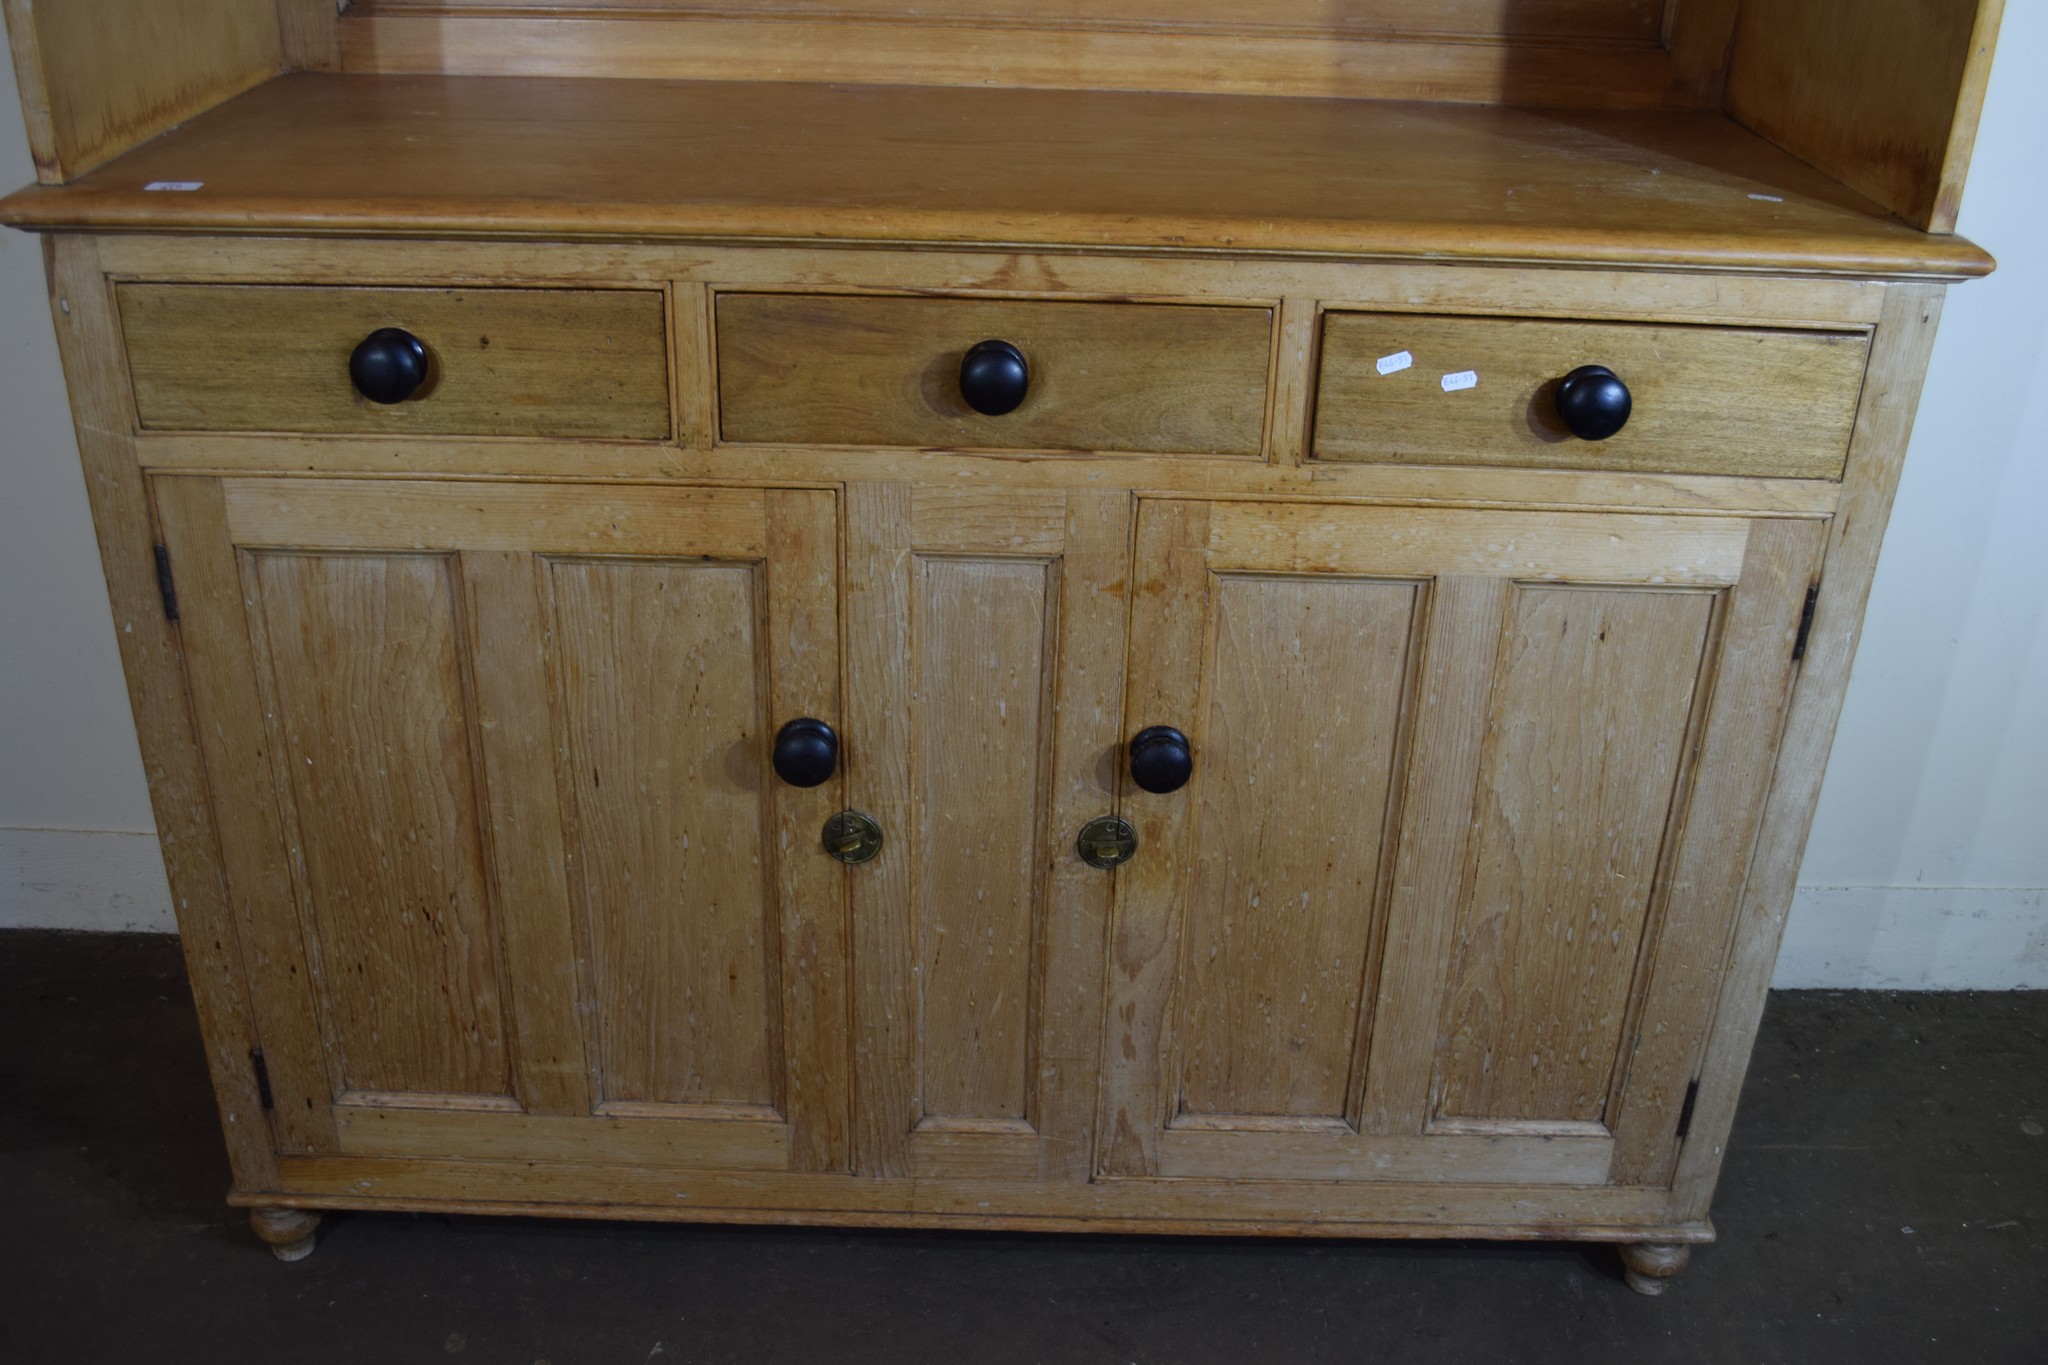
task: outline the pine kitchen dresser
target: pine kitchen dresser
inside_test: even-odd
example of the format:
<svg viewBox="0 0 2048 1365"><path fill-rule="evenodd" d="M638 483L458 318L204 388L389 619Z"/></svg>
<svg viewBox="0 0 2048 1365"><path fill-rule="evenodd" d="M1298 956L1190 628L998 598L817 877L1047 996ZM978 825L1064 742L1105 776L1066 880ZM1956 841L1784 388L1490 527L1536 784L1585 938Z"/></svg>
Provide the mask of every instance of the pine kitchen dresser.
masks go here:
<svg viewBox="0 0 2048 1365"><path fill-rule="evenodd" d="M234 1176L231 1198L286 1260L308 1253L321 1210L433 1210L740 1222L1617 1242L1632 1285L1656 1293L1713 1234L1709 1211L1946 287L1993 265L1953 229L2001 4L1980 0L358 0L6 0L40 183L0 203L0 220L46 234L52 300L121 648Z"/></svg>

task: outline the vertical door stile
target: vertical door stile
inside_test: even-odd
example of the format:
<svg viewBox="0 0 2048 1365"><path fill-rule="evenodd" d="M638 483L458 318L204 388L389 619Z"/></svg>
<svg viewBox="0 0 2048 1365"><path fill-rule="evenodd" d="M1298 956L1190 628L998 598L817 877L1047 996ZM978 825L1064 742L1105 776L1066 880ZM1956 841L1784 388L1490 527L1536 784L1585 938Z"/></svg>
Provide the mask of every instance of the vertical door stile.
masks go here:
<svg viewBox="0 0 2048 1365"><path fill-rule="evenodd" d="M515 1089L523 1111L569 1117L591 1113L596 1099L579 1003L582 986L564 846L564 812L556 774L554 706L544 643L545 629L535 557L522 551L464 550L459 559L464 590L490 850L512 999Z"/></svg>
<svg viewBox="0 0 2048 1365"><path fill-rule="evenodd" d="M781 954L780 986L783 1051L783 1096L790 1128L791 1169L811 1171L846 1170L851 1160L849 1097L850 1084L847 877L819 848L819 831L842 799L844 777L836 777L806 790L769 778L774 795L770 853ZM839 693L838 499L828 490L779 490L768 492L767 633L770 684L769 735L789 720L809 716L844 730Z"/></svg>

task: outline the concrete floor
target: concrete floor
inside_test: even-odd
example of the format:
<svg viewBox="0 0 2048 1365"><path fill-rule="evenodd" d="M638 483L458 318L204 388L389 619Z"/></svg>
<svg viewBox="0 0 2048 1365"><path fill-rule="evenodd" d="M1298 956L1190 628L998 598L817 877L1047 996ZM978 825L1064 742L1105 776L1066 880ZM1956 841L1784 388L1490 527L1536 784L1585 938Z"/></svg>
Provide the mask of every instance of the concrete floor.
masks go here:
<svg viewBox="0 0 2048 1365"><path fill-rule="evenodd" d="M1573 1362L2048 1363L2048 994L1970 996L1798 993L1773 998L1715 1212L1721 1236L1661 1300L1627 1292L1608 1250L1562 1245L1323 1243L741 1229L355 1214L330 1216L311 1260L278 1264L220 1200L228 1179L174 940L14 931L0 935L0 1355L5 1365L431 1362L883 1362L1318 1362L1358 1365Z"/></svg>

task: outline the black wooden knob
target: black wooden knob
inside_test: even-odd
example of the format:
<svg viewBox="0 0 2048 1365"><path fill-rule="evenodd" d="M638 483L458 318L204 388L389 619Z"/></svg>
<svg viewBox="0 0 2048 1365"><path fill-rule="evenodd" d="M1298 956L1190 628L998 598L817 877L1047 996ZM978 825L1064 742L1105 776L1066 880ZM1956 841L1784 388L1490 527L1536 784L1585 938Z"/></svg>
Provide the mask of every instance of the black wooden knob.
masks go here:
<svg viewBox="0 0 2048 1365"><path fill-rule="evenodd" d="M992 339L979 342L966 352L960 369L960 387L963 398L977 412L990 416L1001 416L1014 410L1025 400L1029 385L1028 365L1022 352L1010 342Z"/></svg>
<svg viewBox="0 0 2048 1365"><path fill-rule="evenodd" d="M1556 400L1558 415L1573 435L1586 441L1603 441L1620 432L1629 420L1632 410L1632 397L1626 384L1609 368L1588 364L1574 370L1561 381Z"/></svg>
<svg viewBox="0 0 2048 1365"><path fill-rule="evenodd" d="M1170 726L1153 726L1140 731L1131 742L1129 750L1130 773L1136 785L1147 792L1165 794L1177 791L1190 780L1193 766L1191 748L1184 733Z"/></svg>
<svg viewBox="0 0 2048 1365"><path fill-rule="evenodd" d="M778 732L773 750L772 761L775 772L785 783L798 788L814 788L829 780L836 770L838 739L830 726L819 719L800 718L787 722Z"/></svg>
<svg viewBox="0 0 2048 1365"><path fill-rule="evenodd" d="M373 332L357 346L350 357L349 370L351 381L358 392L371 401L387 405L397 404L412 396L428 378L428 356L425 346L417 337L400 328L382 328Z"/></svg>

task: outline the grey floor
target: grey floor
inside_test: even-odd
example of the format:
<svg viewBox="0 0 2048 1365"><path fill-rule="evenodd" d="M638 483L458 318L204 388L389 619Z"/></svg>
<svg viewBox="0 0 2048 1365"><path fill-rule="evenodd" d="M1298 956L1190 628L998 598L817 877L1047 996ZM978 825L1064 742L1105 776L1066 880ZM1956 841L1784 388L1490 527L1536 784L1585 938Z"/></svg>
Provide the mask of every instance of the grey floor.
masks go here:
<svg viewBox="0 0 2048 1365"><path fill-rule="evenodd" d="M220 1199L226 1182L190 1001L170 938L0 933L0 1365L225 1362L661 1362L1222 1362L1603 1362L2048 1362L2048 994L1982 996L1798 993L1773 998L1715 1210L1721 1236L1660 1301L1626 1292L1608 1251L1565 1245L1318 1243L705 1228L356 1214L330 1217L313 1258L291 1266L272 1261Z"/></svg>

